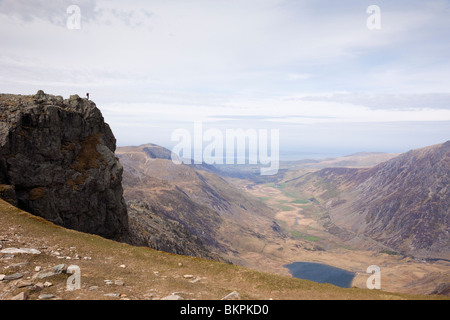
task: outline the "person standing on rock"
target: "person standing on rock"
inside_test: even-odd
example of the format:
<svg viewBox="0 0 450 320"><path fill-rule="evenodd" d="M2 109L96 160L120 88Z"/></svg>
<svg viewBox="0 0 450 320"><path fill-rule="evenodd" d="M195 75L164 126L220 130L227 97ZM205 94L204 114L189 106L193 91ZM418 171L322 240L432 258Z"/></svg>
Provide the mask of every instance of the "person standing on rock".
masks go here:
<svg viewBox="0 0 450 320"><path fill-rule="evenodd" d="M89 98L90 94L88 92L86 95L88 100L89 100Z"/></svg>

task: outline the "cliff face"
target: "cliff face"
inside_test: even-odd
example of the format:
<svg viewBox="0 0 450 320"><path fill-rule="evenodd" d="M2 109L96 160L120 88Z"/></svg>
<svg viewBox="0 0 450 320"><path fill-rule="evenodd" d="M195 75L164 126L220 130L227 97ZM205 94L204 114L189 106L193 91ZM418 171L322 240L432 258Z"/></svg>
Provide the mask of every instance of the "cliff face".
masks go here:
<svg viewBox="0 0 450 320"><path fill-rule="evenodd" d="M133 245L140 246L147 246L156 250L183 255L204 258L219 261L223 261L218 254L213 253L208 246L204 239L193 234L191 231L178 221L164 217L164 208L156 204L150 204L145 201L131 200L127 201L129 218L130 237L127 242ZM189 201L184 198L184 204L190 205Z"/></svg>
<svg viewBox="0 0 450 320"><path fill-rule="evenodd" d="M116 141L110 127L105 123L101 113L94 103L86 99L82 99L76 95L65 100L61 97L48 95L40 90L36 95L30 96L10 95L0 94L0 190L5 190L0 196L29 212L62 226L115 239L121 239L128 230L128 216L121 183L123 168L114 154Z"/></svg>
<svg viewBox="0 0 450 320"><path fill-rule="evenodd" d="M368 178L357 187L358 196L351 208L363 217L366 223L352 226L353 230L364 230L364 233L375 239L395 248L425 256L429 253L449 253L450 235L450 141L442 144L411 151L375 167L368 171Z"/></svg>
<svg viewBox="0 0 450 320"><path fill-rule="evenodd" d="M450 141L445 143L410 151L390 160L368 169L330 168L321 170L296 181L294 187L303 191L314 190L324 204L334 224L351 232L355 235L364 235L394 250L422 257L441 258L449 259L450 255Z"/></svg>

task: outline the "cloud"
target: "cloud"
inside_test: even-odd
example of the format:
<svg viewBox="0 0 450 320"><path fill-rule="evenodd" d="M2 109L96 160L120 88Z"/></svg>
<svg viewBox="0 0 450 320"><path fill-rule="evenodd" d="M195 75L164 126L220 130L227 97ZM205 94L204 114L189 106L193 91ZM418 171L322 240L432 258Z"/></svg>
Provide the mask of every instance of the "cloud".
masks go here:
<svg viewBox="0 0 450 320"><path fill-rule="evenodd" d="M60 26L65 26L68 15L66 9L72 5L77 5L83 9L83 20L90 21L95 13L96 1L88 0L54 0L50 1L40 0L4 0L0 2L0 14L15 18L22 22L31 23L39 20L48 22Z"/></svg>
<svg viewBox="0 0 450 320"><path fill-rule="evenodd" d="M311 74L289 74L288 77L289 80L294 80L292 81L301 80L306 80L311 78L314 76Z"/></svg>
<svg viewBox="0 0 450 320"><path fill-rule="evenodd" d="M304 101L315 101L330 102L349 103L368 107L375 110L380 109L411 111L425 109L435 109L450 110L450 93L434 93L412 94L389 94L361 92L355 93L341 93L321 94L313 96L306 96L297 98Z"/></svg>
<svg viewBox="0 0 450 320"><path fill-rule="evenodd" d="M3 41L2 54L10 58L15 55L21 58L36 57L34 63L49 69L55 69L54 74L62 70L76 81L79 74L95 70L100 74L115 74L144 83L149 87L164 87L177 89L220 91L252 90L280 92L294 89L297 82L302 82L303 90L327 91L331 89L364 90L378 89L386 84L400 86L414 73L413 81L409 81L408 88L413 91L426 79L430 88L446 78L446 67L428 65L428 70L410 70L410 64L402 61L404 57L421 61L422 65L427 61L426 54L432 54L435 61L443 60L446 52L444 42L427 40L431 31L438 29L442 34L448 25L445 21L445 8L425 8L417 2L401 2L395 5L385 1L379 1L383 11L383 29L378 33L369 31L366 26L366 6L349 1L319 5L313 1L246 0L237 2L220 0L212 1L143 1L67 0L45 1L5 0L0 3L0 14L6 15L0 24L3 30L15 30L8 34L0 32ZM72 4L79 5L82 15L82 30L71 31L64 28L67 17L66 8ZM433 52L416 53L432 45ZM58 78L52 77L48 82L56 82ZM427 45L417 45L418 39ZM393 63L397 72L393 72Z"/></svg>
<svg viewBox="0 0 450 320"><path fill-rule="evenodd" d="M136 127L192 121L197 119L271 122L276 124L315 125L396 121L410 122L448 120L450 89L450 64L448 60L450 29L450 7L448 1L433 0L425 1L376 1L381 8L382 30L370 31L366 25L368 2L343 1L251 0L238 1L220 0L163 1L75 0L2 0L0 4L0 85L6 92L26 94L42 89L47 92L67 96L73 93L89 92L105 114L119 129L116 133L118 137L131 135L121 127L121 120ZM66 29L67 7L73 4L81 7L81 30Z"/></svg>

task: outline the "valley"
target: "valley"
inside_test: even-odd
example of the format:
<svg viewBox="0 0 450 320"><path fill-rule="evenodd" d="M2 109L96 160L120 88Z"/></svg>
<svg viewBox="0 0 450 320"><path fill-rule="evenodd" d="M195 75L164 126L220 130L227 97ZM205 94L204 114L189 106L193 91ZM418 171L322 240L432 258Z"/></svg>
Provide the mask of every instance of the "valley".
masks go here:
<svg viewBox="0 0 450 320"><path fill-rule="evenodd" d="M184 236L171 239L173 243L185 245L185 249L178 253L196 256L203 256L264 272L291 277L286 264L302 261L316 262L347 270L356 274L352 286L365 289L368 277L367 268L372 265L380 266L382 274L382 290L414 294L428 294L450 282L449 262L444 260L429 260L398 252L393 248L362 234L355 233L335 223L330 214L329 202L339 198L341 192L325 179L316 182L316 175L330 166L340 170L364 170L395 158L398 154L362 153L340 158L282 163L280 173L275 176L262 177L254 166L240 166L174 165L170 159L170 151L156 145L149 144L137 147L118 147L117 154L124 167L124 194L128 204L138 201L148 202L150 209L140 219L150 215L164 221L173 221L185 227ZM151 230L155 238L147 243L151 248L153 243L162 243L161 238L157 238L159 226ZM162 232L167 240L175 229L165 228ZM166 251L177 253L169 246ZM132 207L129 214L135 214ZM134 226L132 218L129 225Z"/></svg>
<svg viewBox="0 0 450 320"><path fill-rule="evenodd" d="M366 282L369 275L365 272L370 265L377 265L382 269L381 285L383 290L395 292L426 294L432 292L440 283L446 283L450 282L450 262L442 261L432 262L392 253L387 250L369 250L361 248L361 244L352 246L351 243L346 243L326 230L320 215L311 208L314 204L295 203L296 199L284 193L280 189L269 185L263 186L244 186L247 192L264 199L265 203L279 209L282 202L282 207L275 215L276 220L286 231L290 232L290 237L281 242L266 243L259 256L254 252L245 255L247 261L255 261L247 263L248 267L285 275L290 275L288 270L283 266L288 263L300 261L317 262L340 268L356 273L352 286L360 288L366 288Z"/></svg>
<svg viewBox="0 0 450 320"><path fill-rule="evenodd" d="M106 239L99 236L67 229L53 224L41 218L20 210L0 199L0 279L0 301L20 298L28 300L192 300L220 300L235 292L231 299L248 300L338 300L342 299L365 300L446 299L444 296L411 295L377 290L345 289L326 284L321 284L254 270L235 265L163 252L146 247L134 246ZM81 271L81 289L73 291L66 291L67 273L51 273L40 279L39 275L58 266L64 268L71 264L79 266ZM15 253L6 253L7 248L23 248L31 248L39 254ZM6 280L14 277L19 280ZM159 307L158 303L150 307Z"/></svg>
<svg viewBox="0 0 450 320"><path fill-rule="evenodd" d="M272 209L256 198L244 193L220 176L214 168L206 166L177 165L168 159L170 152L159 146L149 144L137 147L120 147L116 153L124 167L124 196L129 206L131 232L134 236L131 242L135 244L146 245L158 250L163 249L169 252L226 261L242 265L241 252L258 251L261 244L268 238L280 239L284 237L272 216ZM137 242L136 235L142 237ZM156 224L155 220L162 221ZM174 225L178 226L175 230Z"/></svg>
<svg viewBox="0 0 450 320"><path fill-rule="evenodd" d="M365 272L370 265L378 265L381 269L383 290L398 292L426 294L432 292L438 287L450 283L450 262L445 259L427 259L401 253L392 248L374 240L363 234L358 234L337 225L330 216L327 200L338 198L339 192L323 182L315 184L307 184L299 189L299 181L320 170L332 164L345 168L349 165L349 159L328 159L322 162L318 161L312 164L306 162L303 166L296 164L290 171L285 164L285 171L270 183L256 183L249 179L228 178L235 186L257 198L273 209L273 217L288 236L284 239L268 239L260 245L260 251L246 252L242 259L248 267L280 274L289 275L288 270L283 266L288 263L300 261L316 262L347 270L356 273L352 286L366 289L366 282L369 275ZM396 157L398 155L376 154L372 157L366 153L362 159L358 153L359 159L351 159L351 167L363 168L367 164L374 165ZM300 172L299 178L292 177Z"/></svg>
<svg viewBox="0 0 450 320"><path fill-rule="evenodd" d="M116 0L46 1L0 0L0 86L0 300L144 300L148 315L177 319L185 316L284 319L300 313L302 300L450 300L450 63L450 0L401 1L326 1L288 0L242 1L120 1ZM340 304L345 314L357 311ZM169 305L161 300L183 300ZM271 300L294 300L286 304ZM28 309L36 317L36 308Z"/></svg>
<svg viewBox="0 0 450 320"><path fill-rule="evenodd" d="M115 137L95 103L75 95L65 99L39 91L35 96L0 95L0 107L4 115L0 120L0 227L1 299L41 299L37 293L43 290L55 297L66 299L73 297L60 286L56 291L35 280L42 265L60 275L59 259L74 260L83 271L85 285L82 298L92 299L99 288L108 298L152 298L161 299L180 288L188 293L185 299L219 298L238 290L243 298L267 299L334 298L401 298L403 294L448 296L450 285L449 218L450 142L415 150L402 154L361 153L339 158L282 162L277 175L261 176L258 166L237 165L177 164L171 160L171 151L151 143L138 146L116 147ZM292 278L286 265L297 262L316 262L355 273L350 291ZM375 265L381 269L381 292L367 291L368 267ZM128 293L115 294L99 284L102 278L107 285L129 283ZM113 259L120 269L112 270L109 265ZM144 291L150 284L158 295ZM192 265L181 274L178 267ZM92 255L99 264L90 265ZM153 282L160 280L164 286L155 286Z"/></svg>

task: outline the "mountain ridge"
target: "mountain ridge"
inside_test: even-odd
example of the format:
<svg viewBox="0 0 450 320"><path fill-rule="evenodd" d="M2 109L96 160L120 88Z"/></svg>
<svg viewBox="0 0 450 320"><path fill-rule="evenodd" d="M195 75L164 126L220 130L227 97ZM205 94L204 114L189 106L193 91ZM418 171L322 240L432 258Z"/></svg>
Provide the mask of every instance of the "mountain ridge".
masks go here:
<svg viewBox="0 0 450 320"><path fill-rule="evenodd" d="M170 236L166 245L172 248L171 252L175 252L231 261L239 254L239 248L243 241L238 239L247 236L251 238L264 238L266 233L272 233L280 238L284 236L272 217L271 210L257 199L252 199L220 176L216 174L216 169L207 165L195 165L175 164L167 157L171 152L162 147L152 144L146 144L135 147L119 147L116 153L124 167L124 194L128 203L141 203L146 207L138 212L134 208L129 206L131 228L151 223L149 218L156 215L161 222L165 221L170 224L174 221L183 227L184 233ZM190 250L185 246L175 242L175 239L185 239L186 243L191 243ZM140 241L154 248L159 247L148 238ZM135 229L134 234L140 232ZM154 224L155 230L159 229ZM184 251L178 250L185 247ZM150 153L148 148L152 149Z"/></svg>
<svg viewBox="0 0 450 320"><path fill-rule="evenodd" d="M311 174L292 185L300 189L304 187L308 180L320 179L314 185L322 185L323 190L319 191L332 220L336 225L357 234L367 236L396 250L409 254L427 257L440 257L448 259L449 255L450 234L449 225L450 192L447 187L450 183L450 141L447 142L410 151L370 168L327 168Z"/></svg>

